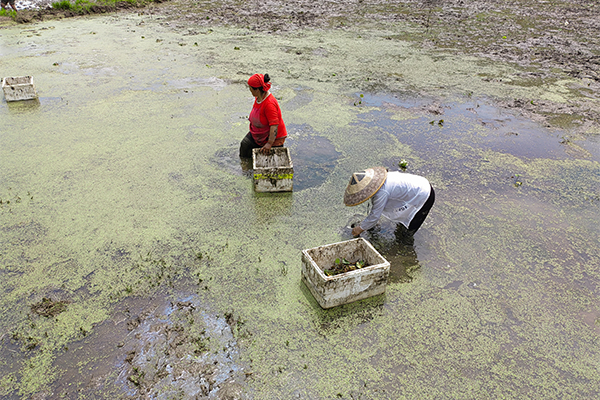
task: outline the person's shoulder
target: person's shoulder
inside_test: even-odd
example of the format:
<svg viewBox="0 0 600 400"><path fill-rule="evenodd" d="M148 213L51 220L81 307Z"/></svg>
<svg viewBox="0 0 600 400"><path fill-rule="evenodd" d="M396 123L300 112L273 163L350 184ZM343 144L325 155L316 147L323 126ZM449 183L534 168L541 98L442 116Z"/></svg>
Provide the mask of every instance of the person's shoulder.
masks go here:
<svg viewBox="0 0 600 400"><path fill-rule="evenodd" d="M403 180L404 176L405 175L409 175L399 171L388 171L386 179L386 182L395 182Z"/></svg>
<svg viewBox="0 0 600 400"><path fill-rule="evenodd" d="M274 95L271 92L268 97L264 100L268 103L271 104L278 104L278 102Z"/></svg>

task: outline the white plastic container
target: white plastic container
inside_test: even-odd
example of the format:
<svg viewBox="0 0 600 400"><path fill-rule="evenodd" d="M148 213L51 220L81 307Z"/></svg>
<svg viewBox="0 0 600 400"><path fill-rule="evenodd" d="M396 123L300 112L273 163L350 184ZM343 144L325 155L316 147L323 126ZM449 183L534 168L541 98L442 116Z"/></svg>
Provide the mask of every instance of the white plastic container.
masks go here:
<svg viewBox="0 0 600 400"><path fill-rule="evenodd" d="M269 155L262 154L258 148L253 150L253 176L254 188L256 192L280 192L293 190L293 165L288 148L280 147L273 147Z"/></svg>
<svg viewBox="0 0 600 400"><path fill-rule="evenodd" d="M326 309L384 293L390 268L390 263L378 253L370 243L362 237L351 240L322 246L302 251L302 279L322 308ZM334 265L336 258L344 258L353 264L358 260L365 260L368 266L363 268L336 275L328 276L322 271Z"/></svg>
<svg viewBox="0 0 600 400"><path fill-rule="evenodd" d="M5 98L7 102L14 101L29 100L37 98L32 76L22 76L20 77L5 77L2 81L2 87L4 92Z"/></svg>

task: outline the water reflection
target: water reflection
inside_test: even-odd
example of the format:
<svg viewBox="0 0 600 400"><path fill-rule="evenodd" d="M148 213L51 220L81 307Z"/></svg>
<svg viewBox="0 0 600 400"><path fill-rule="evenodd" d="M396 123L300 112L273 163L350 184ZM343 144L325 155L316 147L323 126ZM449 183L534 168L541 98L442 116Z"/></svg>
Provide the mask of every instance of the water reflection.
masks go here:
<svg viewBox="0 0 600 400"><path fill-rule="evenodd" d="M285 102L285 110L289 110L291 111L296 110L307 105L312 101L314 96L311 88L298 87L294 89L295 94L293 98Z"/></svg>
<svg viewBox="0 0 600 400"><path fill-rule="evenodd" d="M374 107L378 109L359 115L360 123L372 124L372 120L378 120L377 125L386 128L391 133L420 152L443 151L449 141L463 141L468 135L471 145L521 157L532 158L541 157L558 158L565 157L568 149L563 143L566 132L542 127L537 123L509 111L501 109L481 99L450 103L441 106L437 102L424 99L419 100L402 98L392 95L366 93L361 99L363 107ZM401 118L388 118L391 116L398 116Z"/></svg>
<svg viewBox="0 0 600 400"><path fill-rule="evenodd" d="M35 97L35 99L16 101L6 102L7 107L9 112L17 114L30 112L37 111L40 107L41 103L39 99Z"/></svg>
<svg viewBox="0 0 600 400"><path fill-rule="evenodd" d="M286 142L286 147L289 147L294 167L294 191L300 191L308 188L320 186L329 176L332 170L336 167L340 154L329 140L321 136L312 133L309 127L302 125L292 125L288 127L288 132L292 132ZM293 132L299 132L296 136Z"/></svg>
<svg viewBox="0 0 600 400"><path fill-rule="evenodd" d="M339 330L347 330L354 326L369 322L384 315L384 307L386 300L386 295L385 293L365 299L327 309L322 309L306 285L299 280L300 290L314 311L314 322L321 334L325 336L334 333Z"/></svg>

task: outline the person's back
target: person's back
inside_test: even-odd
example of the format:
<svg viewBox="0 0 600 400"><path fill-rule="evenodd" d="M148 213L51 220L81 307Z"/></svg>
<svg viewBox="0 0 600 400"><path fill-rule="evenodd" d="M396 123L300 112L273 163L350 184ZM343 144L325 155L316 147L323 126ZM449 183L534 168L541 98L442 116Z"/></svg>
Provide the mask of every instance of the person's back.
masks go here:
<svg viewBox="0 0 600 400"><path fill-rule="evenodd" d="M344 197L344 203L349 206L357 205L371 198L373 206L370 213L358 226L354 227L352 232L354 236L358 236L362 231L372 229L382 215L394 222L402 224L413 234L418 230L426 217L435 200L435 194L432 186L426 178L398 171L388 172L384 167L376 167L353 174Z"/></svg>

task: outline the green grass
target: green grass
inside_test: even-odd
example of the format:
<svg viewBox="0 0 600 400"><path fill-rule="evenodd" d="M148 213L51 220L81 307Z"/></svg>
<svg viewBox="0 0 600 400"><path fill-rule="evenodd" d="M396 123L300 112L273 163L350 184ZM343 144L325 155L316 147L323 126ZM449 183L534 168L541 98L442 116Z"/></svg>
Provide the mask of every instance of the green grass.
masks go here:
<svg viewBox="0 0 600 400"><path fill-rule="evenodd" d="M69 0L62 0L52 3L52 8L62 10L69 10L78 13L84 11L90 10L92 6L96 5L113 6L120 0L99 0L95 1L85 0L77 0L73 3ZM128 3L135 5L143 5L152 1L144 0L124 0Z"/></svg>
<svg viewBox="0 0 600 400"><path fill-rule="evenodd" d="M74 7L69 0L63 0L61 1L52 3L52 8L56 9L67 10L71 9Z"/></svg>
<svg viewBox="0 0 600 400"><path fill-rule="evenodd" d="M0 9L0 16L6 16L10 17L14 19L15 18L17 14L15 10Z"/></svg>

